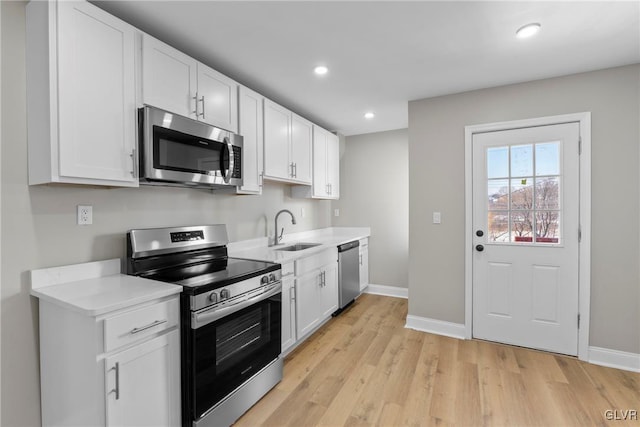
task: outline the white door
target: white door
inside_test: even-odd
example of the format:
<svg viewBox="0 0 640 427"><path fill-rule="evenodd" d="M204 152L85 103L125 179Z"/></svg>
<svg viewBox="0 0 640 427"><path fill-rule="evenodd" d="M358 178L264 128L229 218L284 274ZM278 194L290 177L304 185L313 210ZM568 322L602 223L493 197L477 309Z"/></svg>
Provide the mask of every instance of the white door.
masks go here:
<svg viewBox="0 0 640 427"><path fill-rule="evenodd" d="M319 127L314 125L313 128L313 197L325 198L329 193L326 163L327 165L327 131Z"/></svg>
<svg viewBox="0 0 640 427"><path fill-rule="evenodd" d="M237 192L243 194L262 194L263 158L263 97L257 93L243 86L239 86L239 107L238 124L239 134L243 136L242 165L242 173L243 185L238 188Z"/></svg>
<svg viewBox="0 0 640 427"><path fill-rule="evenodd" d="M577 356L578 346L579 186L579 123L562 124L473 134L473 240L475 248L473 258L473 337Z"/></svg>
<svg viewBox="0 0 640 427"><path fill-rule="evenodd" d="M298 182L312 184L312 123L292 113L291 138L291 159L294 164L293 179Z"/></svg>
<svg viewBox="0 0 640 427"><path fill-rule="evenodd" d="M106 410L107 426L155 426L179 426L181 421L180 349L179 331L176 330L111 356L105 359Z"/></svg>
<svg viewBox="0 0 640 427"><path fill-rule="evenodd" d="M238 87L236 82L213 69L202 64L198 64L197 68L198 72L198 108L199 120L234 133L238 132Z"/></svg>
<svg viewBox="0 0 640 427"><path fill-rule="evenodd" d="M293 174L293 167L290 158L289 151L291 132L291 112L265 98L264 103L264 173L266 177L286 180L290 180Z"/></svg>
<svg viewBox="0 0 640 427"><path fill-rule="evenodd" d="M145 34L143 38L142 57L142 91L143 103L177 114L194 119L196 119L197 61L174 48L156 39Z"/></svg>
<svg viewBox="0 0 640 427"><path fill-rule="evenodd" d="M58 7L58 40L59 54L58 73L60 164L60 176L99 179L121 182L125 185L135 184L138 178L134 176L135 110L134 28L87 2L59 2Z"/></svg>

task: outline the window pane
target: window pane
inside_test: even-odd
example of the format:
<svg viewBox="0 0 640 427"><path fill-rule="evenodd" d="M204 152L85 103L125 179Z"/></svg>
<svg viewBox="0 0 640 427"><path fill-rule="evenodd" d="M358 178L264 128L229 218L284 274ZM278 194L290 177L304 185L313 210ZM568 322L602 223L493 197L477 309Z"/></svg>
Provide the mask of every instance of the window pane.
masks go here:
<svg viewBox="0 0 640 427"><path fill-rule="evenodd" d="M560 209L559 196L559 189L560 177L554 177L552 178L544 178L536 179L536 189L535 193L536 203L536 209Z"/></svg>
<svg viewBox="0 0 640 427"><path fill-rule="evenodd" d="M513 242L533 242L533 211L518 211L516 212L511 212L511 234Z"/></svg>
<svg viewBox="0 0 640 427"><path fill-rule="evenodd" d="M509 166L508 147L487 148L487 178L504 178L509 176Z"/></svg>
<svg viewBox="0 0 640 427"><path fill-rule="evenodd" d="M526 178L511 179L511 210L533 210L533 177L528 177Z"/></svg>
<svg viewBox="0 0 640 427"><path fill-rule="evenodd" d="M495 179L491 180L488 180L487 186L488 188L488 210L505 210L509 209L509 180L505 179Z"/></svg>
<svg viewBox="0 0 640 427"><path fill-rule="evenodd" d="M490 211L488 214L488 242L509 242L509 217L508 212L504 211L498 212L494 211Z"/></svg>
<svg viewBox="0 0 640 427"><path fill-rule="evenodd" d="M536 144L535 148L536 160L536 175L560 175L560 142L551 142L547 143Z"/></svg>
<svg viewBox="0 0 640 427"><path fill-rule="evenodd" d="M533 176L533 146L530 145L511 146L511 176Z"/></svg>
<svg viewBox="0 0 640 427"><path fill-rule="evenodd" d="M560 231L560 213L557 211L537 211L535 215L536 217L536 243L559 243Z"/></svg>

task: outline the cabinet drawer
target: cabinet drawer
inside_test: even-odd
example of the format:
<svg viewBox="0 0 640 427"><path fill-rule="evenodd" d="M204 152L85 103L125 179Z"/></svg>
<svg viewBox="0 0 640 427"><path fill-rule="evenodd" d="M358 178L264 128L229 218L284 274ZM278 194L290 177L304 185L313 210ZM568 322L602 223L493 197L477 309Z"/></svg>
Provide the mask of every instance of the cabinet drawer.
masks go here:
<svg viewBox="0 0 640 427"><path fill-rule="evenodd" d="M286 263L282 263L281 266L281 272L282 276L284 276L295 273L294 272L294 262L290 262Z"/></svg>
<svg viewBox="0 0 640 427"><path fill-rule="evenodd" d="M326 250L295 261L295 272L296 277L331 263L336 263L338 258L337 255L337 247L333 247Z"/></svg>
<svg viewBox="0 0 640 427"><path fill-rule="evenodd" d="M173 327L179 325L179 308L178 297L171 300L149 306L117 316L105 319L104 322L104 334L105 352L107 352L120 347Z"/></svg>

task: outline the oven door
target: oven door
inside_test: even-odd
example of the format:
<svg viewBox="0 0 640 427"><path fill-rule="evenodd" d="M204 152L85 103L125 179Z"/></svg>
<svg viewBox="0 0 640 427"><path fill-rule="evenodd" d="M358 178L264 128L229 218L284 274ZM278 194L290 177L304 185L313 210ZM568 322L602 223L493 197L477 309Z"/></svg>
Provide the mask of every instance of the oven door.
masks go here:
<svg viewBox="0 0 640 427"><path fill-rule="evenodd" d="M193 420L197 420L242 384L279 356L281 345L281 283L277 282L258 295L244 300L213 312L209 312L205 309L192 315L191 333L192 337L192 365L190 369L192 392L191 408Z"/></svg>

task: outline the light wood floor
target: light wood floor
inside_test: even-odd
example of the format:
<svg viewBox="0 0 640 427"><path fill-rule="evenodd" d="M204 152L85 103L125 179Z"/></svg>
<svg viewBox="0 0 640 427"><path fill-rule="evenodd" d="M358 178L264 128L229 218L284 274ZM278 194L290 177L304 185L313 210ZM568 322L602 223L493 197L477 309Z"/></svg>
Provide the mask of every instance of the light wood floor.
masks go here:
<svg viewBox="0 0 640 427"><path fill-rule="evenodd" d="M622 427L640 425L638 420L620 420L627 410L636 410L640 418L640 374L592 365L569 357L474 340L465 341L404 329L407 307L407 300L365 294L347 311L329 322L285 359L284 379L237 422L237 426L401 426L411 425L508 426L574 426L613 425ZM607 421L606 410L617 411L609 414L618 420Z"/></svg>

